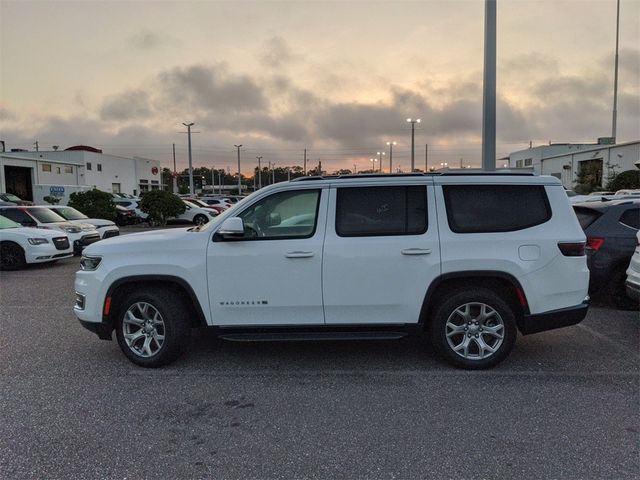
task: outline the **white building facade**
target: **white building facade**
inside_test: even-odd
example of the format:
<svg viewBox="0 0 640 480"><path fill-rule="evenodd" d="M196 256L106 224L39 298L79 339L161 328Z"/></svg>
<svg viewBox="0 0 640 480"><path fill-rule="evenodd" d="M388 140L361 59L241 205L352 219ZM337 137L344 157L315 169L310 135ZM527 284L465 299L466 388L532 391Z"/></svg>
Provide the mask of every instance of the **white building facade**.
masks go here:
<svg viewBox="0 0 640 480"><path fill-rule="evenodd" d="M508 160L509 168L516 169L521 168L531 170L538 174L555 176L561 180L565 188L571 189L576 186L578 175L582 166L588 164L596 164L601 168L602 174L601 187L605 187L608 180L615 173L640 168L640 140L630 142L609 145L605 144L553 144L534 147L512 153L504 160Z"/></svg>
<svg viewBox="0 0 640 480"><path fill-rule="evenodd" d="M138 195L143 192L162 188L160 161L139 157L129 158L105 154L91 147L79 146L64 151L14 152L0 154L0 191L13 193L24 199L32 200L35 185L54 186L85 186L112 193L124 193Z"/></svg>

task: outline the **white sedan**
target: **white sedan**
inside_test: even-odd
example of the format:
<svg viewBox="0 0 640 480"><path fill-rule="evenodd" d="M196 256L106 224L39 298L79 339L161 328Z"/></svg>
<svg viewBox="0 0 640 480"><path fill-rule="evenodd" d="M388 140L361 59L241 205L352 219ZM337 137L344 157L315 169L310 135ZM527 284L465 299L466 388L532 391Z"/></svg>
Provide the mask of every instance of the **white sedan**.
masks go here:
<svg viewBox="0 0 640 480"><path fill-rule="evenodd" d="M118 236L120 232L118 226L113 221L102 219L90 218L74 208L67 206L51 205L46 207L49 208L69 222L79 224L89 224L94 226L100 235L102 239Z"/></svg>
<svg viewBox="0 0 640 480"><path fill-rule="evenodd" d="M50 230L27 227L23 227L19 224L5 217L0 216L0 270L15 270L23 267L27 264L50 262L73 256L73 247L70 243L68 237L57 230Z"/></svg>
<svg viewBox="0 0 640 480"><path fill-rule="evenodd" d="M187 221L199 225L206 224L218 214L215 210L200 207L196 204L183 200L186 208L185 212L184 212L173 219L179 221Z"/></svg>

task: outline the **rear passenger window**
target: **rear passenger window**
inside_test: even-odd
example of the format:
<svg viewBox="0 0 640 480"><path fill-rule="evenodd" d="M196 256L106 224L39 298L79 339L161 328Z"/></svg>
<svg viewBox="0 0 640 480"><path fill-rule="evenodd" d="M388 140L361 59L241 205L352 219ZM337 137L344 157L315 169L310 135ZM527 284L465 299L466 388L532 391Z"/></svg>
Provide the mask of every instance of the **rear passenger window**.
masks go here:
<svg viewBox="0 0 640 480"><path fill-rule="evenodd" d="M591 208L583 207L573 207L579 222L583 230L590 226L597 219L602 215L601 212Z"/></svg>
<svg viewBox="0 0 640 480"><path fill-rule="evenodd" d="M443 185L443 190L449 226L454 233L482 233L515 231L532 227L547 222L551 217L551 211L544 186L540 185Z"/></svg>
<svg viewBox="0 0 640 480"><path fill-rule="evenodd" d="M337 189L336 231L339 236L346 237L369 236L406 235L417 235L426 232L427 228L426 193L426 186L416 186L358 187Z"/></svg>
<svg viewBox="0 0 640 480"><path fill-rule="evenodd" d="M634 209L630 209L625 211L620 217L619 221L623 224L634 229L640 229L640 209L636 208Z"/></svg>

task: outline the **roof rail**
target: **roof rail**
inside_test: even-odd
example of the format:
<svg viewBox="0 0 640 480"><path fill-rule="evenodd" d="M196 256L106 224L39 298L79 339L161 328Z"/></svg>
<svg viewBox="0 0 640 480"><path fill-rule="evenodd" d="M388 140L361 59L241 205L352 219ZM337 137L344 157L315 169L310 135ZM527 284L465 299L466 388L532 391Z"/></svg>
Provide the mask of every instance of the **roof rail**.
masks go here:
<svg viewBox="0 0 640 480"><path fill-rule="evenodd" d="M461 176L465 175L472 176L491 176L495 175L508 176L538 176L533 172L524 172L509 170L491 171L493 172L481 171L470 171L462 168L462 170L439 172L432 172L426 173L422 172L406 173L375 173L339 175L307 176L298 177L291 180L292 182L334 179L375 178L417 177L434 176Z"/></svg>

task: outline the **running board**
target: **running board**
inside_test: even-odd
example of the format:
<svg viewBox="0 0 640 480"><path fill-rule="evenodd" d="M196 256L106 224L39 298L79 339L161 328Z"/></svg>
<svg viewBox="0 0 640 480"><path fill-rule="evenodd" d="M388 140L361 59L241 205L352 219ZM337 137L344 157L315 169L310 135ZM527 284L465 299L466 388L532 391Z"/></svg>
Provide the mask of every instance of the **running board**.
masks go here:
<svg viewBox="0 0 640 480"><path fill-rule="evenodd" d="M393 332L363 331L361 332L271 332L247 333L223 334L218 337L228 341L239 342L271 342L294 341L329 341L352 340L396 340L407 336L407 332Z"/></svg>

